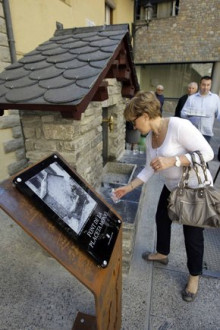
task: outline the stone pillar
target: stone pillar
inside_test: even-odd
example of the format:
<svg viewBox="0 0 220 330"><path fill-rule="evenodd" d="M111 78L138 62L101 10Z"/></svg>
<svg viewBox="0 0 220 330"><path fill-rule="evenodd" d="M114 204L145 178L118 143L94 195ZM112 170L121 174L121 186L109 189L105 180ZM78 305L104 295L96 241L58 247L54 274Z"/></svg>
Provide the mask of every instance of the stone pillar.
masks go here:
<svg viewBox="0 0 220 330"><path fill-rule="evenodd" d="M220 95L220 62L215 62L214 65L212 79L212 92L217 94Z"/></svg>

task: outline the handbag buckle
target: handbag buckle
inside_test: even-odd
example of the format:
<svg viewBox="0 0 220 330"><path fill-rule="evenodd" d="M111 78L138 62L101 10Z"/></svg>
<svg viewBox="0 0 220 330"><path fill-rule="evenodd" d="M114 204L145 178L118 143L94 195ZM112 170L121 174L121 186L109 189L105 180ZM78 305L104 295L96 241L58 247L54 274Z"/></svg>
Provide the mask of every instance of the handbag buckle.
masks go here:
<svg viewBox="0 0 220 330"><path fill-rule="evenodd" d="M204 188L200 188L198 191L198 196L202 198L203 196L204 198Z"/></svg>

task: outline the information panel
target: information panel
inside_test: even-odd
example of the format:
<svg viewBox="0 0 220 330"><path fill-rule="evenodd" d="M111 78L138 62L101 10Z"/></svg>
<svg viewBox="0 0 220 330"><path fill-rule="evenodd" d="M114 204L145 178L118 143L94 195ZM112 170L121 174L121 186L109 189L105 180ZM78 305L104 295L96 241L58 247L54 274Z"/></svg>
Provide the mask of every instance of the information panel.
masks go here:
<svg viewBox="0 0 220 330"><path fill-rule="evenodd" d="M20 192L28 196L33 203L50 219L63 231L69 236L89 255L93 258L98 265L104 268L108 265L121 224L121 220L117 216L89 187L80 177L60 156L56 153L24 171L14 178L13 182Z"/></svg>

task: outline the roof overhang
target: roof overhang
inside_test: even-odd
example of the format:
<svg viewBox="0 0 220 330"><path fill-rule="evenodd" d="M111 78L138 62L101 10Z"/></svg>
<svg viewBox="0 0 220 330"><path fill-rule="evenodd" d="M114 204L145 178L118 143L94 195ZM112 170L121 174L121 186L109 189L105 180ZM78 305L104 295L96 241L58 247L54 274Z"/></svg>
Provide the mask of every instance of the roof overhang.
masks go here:
<svg viewBox="0 0 220 330"><path fill-rule="evenodd" d="M107 83L105 79L110 78L114 78L122 82L122 88L121 92L123 97L132 97L139 88L133 60L132 50L130 39L129 28L127 24L115 25L57 30L52 38L40 45L33 51L25 55L22 59L6 68L0 75L0 115L3 115L5 109L9 109L51 111L60 111L63 117L72 118L79 120L91 101L105 101L108 97Z"/></svg>

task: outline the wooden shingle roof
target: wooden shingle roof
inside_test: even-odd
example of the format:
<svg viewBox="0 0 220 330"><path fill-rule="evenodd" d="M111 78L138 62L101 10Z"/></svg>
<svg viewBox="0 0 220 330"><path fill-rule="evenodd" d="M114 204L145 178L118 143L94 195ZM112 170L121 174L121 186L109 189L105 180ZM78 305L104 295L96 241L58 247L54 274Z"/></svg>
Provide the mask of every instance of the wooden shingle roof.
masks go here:
<svg viewBox="0 0 220 330"><path fill-rule="evenodd" d="M127 97L132 97L139 88L133 61L132 51L130 40L129 28L127 24L121 24L119 25L111 25L57 30L52 38L38 46L36 49L26 54L17 62L6 68L0 75L0 111L4 112L5 109L10 109L60 111L64 117L80 119L81 113L85 111L90 101L102 101L108 98L107 84L102 80L106 78L116 78L122 82L122 96Z"/></svg>

